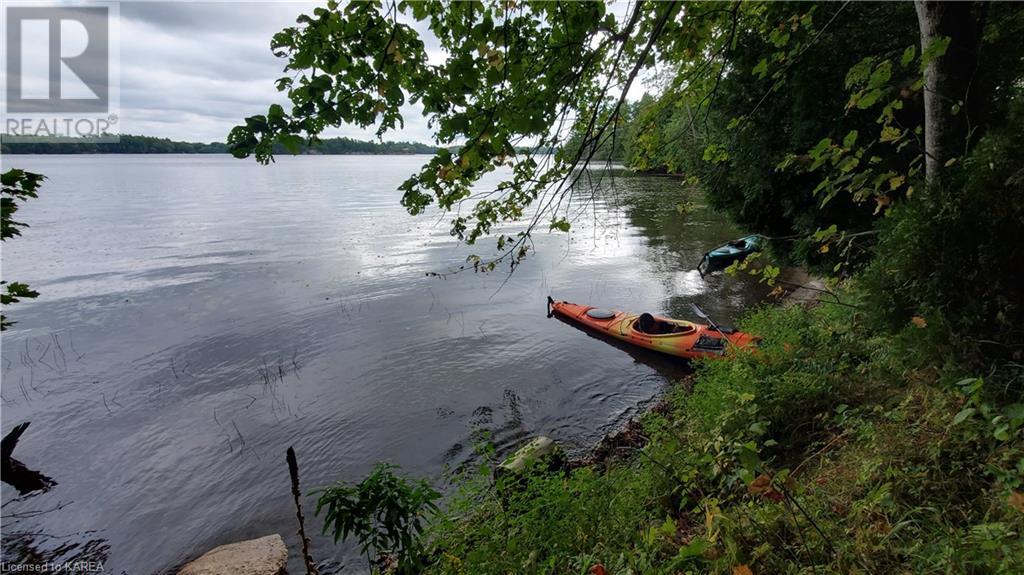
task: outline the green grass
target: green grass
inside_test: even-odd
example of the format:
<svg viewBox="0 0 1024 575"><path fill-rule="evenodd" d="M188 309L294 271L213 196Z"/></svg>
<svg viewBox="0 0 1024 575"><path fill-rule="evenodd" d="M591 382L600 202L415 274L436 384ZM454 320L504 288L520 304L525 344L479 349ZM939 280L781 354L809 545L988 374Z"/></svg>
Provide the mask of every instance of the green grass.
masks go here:
<svg viewBox="0 0 1024 575"><path fill-rule="evenodd" d="M744 566L754 573L1024 573L1024 406L1012 400L1019 381L988 382L958 369L948 333L938 320L921 327L912 323L897 333L874 331L858 311L832 304L811 308L759 308L746 318L742 328L765 337L759 351L699 365L692 392L676 389L668 396L669 410L648 414L642 423L650 441L630 457L605 469L582 468L565 475L534 472L520 491L499 489L490 483L488 465L462 480L460 491L428 533L432 573L587 573L598 563L609 573L746 573Z"/></svg>

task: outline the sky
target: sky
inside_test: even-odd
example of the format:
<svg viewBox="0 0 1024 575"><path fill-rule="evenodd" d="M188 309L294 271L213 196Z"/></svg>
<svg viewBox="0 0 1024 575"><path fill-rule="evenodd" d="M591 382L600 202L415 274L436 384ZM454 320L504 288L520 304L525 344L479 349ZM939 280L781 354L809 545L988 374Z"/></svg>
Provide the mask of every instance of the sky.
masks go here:
<svg viewBox="0 0 1024 575"><path fill-rule="evenodd" d="M275 81L283 75L285 60L274 57L269 47L272 36L284 28L295 24L296 17L324 3L299 1L251 2L223 0L219 1L123 1L118 3L119 13L115 29L119 40L119 131L123 134L138 134L201 142L224 141L228 132L247 116L265 113L272 102L289 108L285 95L275 90ZM407 104L403 110L405 128L388 134L385 139L433 143L433 136L420 107ZM345 136L367 140L375 137L372 129L344 126L324 132L324 137ZM430 61L439 62L445 57L434 39L420 30ZM613 12L626 12L631 2L624 0L610 4ZM88 1L67 1L88 5Z"/></svg>
<svg viewBox="0 0 1024 575"><path fill-rule="evenodd" d="M158 136L190 141L224 141L229 130L249 115L265 113L269 105L276 102L288 108L285 96L275 90L274 83L282 74L285 60L274 57L270 49L270 41L275 32L294 24L297 15L312 11L318 2L120 2L120 132ZM405 111L406 126L403 132L389 135L386 139L432 142L432 135L420 110L409 106ZM324 135L372 139L374 132L353 126L343 126Z"/></svg>

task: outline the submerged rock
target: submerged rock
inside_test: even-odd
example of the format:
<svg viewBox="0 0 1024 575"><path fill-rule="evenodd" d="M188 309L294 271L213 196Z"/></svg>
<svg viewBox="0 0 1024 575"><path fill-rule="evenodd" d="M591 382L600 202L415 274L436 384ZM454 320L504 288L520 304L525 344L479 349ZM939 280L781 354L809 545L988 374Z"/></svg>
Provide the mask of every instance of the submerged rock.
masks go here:
<svg viewBox="0 0 1024 575"><path fill-rule="evenodd" d="M557 469L563 467L565 462L563 452L556 442L546 436L539 436L530 441L501 463L495 471L498 476L509 474L518 474L524 471L527 466L539 461L545 461L550 469Z"/></svg>
<svg viewBox="0 0 1024 575"><path fill-rule="evenodd" d="M280 535L274 534L256 539L219 546L187 564L179 571L177 575L284 575L287 561L287 549Z"/></svg>

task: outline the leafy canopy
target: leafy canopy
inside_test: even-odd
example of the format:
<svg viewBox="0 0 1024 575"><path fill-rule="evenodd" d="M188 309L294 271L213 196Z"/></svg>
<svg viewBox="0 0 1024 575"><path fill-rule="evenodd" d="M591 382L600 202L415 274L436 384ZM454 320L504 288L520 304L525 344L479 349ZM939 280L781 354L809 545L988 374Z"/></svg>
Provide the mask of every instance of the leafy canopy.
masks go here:
<svg viewBox="0 0 1024 575"><path fill-rule="evenodd" d="M597 150L614 144L625 111L626 95L644 71L659 63L678 71L678 79L697 91L707 83L699 73L724 50L741 13L760 11L758 5L640 1L628 5L625 16L615 16L603 2L354 2L343 5L334 1L298 19L298 25L279 32L272 41L273 53L287 60L285 75L276 84L291 100L291 110L272 104L266 114L250 117L232 130L227 141L235 157L254 155L259 162L272 162L275 142L293 151L328 128L345 124L376 128L379 136L403 125L402 105L419 103L439 144L445 146L417 173L404 182L402 203L412 215L435 203L445 211L455 211L463 201L473 201L470 211L451 220L451 234L471 244L501 222L529 217L529 228L515 237L498 235L499 256L483 265L489 269L507 257L513 265L527 254L529 233L542 221L550 221L552 229L567 230L566 197ZM473 183L500 167L510 168L511 176L487 192L474 195ZM443 52L443 61L429 59L424 39L436 40Z"/></svg>
<svg viewBox="0 0 1024 575"><path fill-rule="evenodd" d="M21 236L21 228L27 228L28 224L13 220L14 215L19 208L19 203L37 197L37 190L45 178L43 175L18 169L12 169L0 174L0 222L0 241L5 241L16 236ZM5 280L0 282L3 289L0 293L0 304L6 307L10 304L19 302L21 298L34 298L40 295L26 284L18 282L9 282ZM0 313L0 331L5 330L14 323L7 321L5 316Z"/></svg>

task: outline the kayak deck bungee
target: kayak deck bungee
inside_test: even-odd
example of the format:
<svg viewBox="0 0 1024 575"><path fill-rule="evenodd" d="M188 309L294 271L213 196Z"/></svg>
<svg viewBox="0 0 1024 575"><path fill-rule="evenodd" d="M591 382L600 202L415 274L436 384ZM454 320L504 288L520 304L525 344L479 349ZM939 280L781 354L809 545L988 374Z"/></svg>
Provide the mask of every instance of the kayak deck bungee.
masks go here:
<svg viewBox="0 0 1024 575"><path fill-rule="evenodd" d="M743 332L725 328L716 328L708 325L670 318L605 309L556 300L549 298L549 312L563 317L571 321L639 347L689 359L701 357L719 357L724 355L728 344L741 348L756 344L759 338Z"/></svg>

